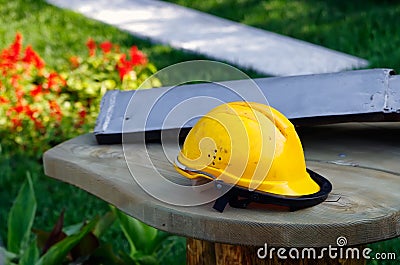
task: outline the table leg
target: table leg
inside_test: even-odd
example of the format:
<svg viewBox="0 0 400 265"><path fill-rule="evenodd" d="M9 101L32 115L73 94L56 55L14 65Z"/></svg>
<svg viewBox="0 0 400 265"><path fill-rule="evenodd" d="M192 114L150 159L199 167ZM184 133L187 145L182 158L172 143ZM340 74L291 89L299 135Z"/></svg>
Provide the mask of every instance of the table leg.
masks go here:
<svg viewBox="0 0 400 265"><path fill-rule="evenodd" d="M321 259L279 259L276 253L274 253L271 260L269 257L263 259L258 258L257 253L258 247L244 246L226 244L216 243L188 238L187 241L187 265L250 265L254 264L261 265L285 264L312 265L322 264L335 265L348 265L365 264L365 259L331 259L328 255Z"/></svg>

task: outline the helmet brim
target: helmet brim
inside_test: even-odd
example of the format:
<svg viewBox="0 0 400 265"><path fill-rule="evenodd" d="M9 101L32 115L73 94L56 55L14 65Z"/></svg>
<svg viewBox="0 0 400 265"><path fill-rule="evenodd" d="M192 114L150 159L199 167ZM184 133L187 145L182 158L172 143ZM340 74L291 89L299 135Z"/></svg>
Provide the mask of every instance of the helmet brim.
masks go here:
<svg viewBox="0 0 400 265"><path fill-rule="evenodd" d="M320 190L317 192L312 194L299 196L290 196L280 195L259 191L258 190L252 191L242 187L236 186L233 187L226 193L218 199L216 201L213 208L222 213L228 202L231 207L240 208L246 208L251 203L258 203L276 205L287 207L290 212L317 205L325 201L332 189L332 184L327 179L315 172L309 169L306 169L312 180L319 184Z"/></svg>

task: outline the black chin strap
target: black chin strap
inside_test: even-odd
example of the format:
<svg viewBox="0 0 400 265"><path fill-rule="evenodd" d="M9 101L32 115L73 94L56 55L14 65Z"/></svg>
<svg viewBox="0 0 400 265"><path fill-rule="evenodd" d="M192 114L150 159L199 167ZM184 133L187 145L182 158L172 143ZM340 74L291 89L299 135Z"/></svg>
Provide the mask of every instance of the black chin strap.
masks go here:
<svg viewBox="0 0 400 265"><path fill-rule="evenodd" d="M221 213L223 212L226 206L229 202L231 198L230 192L229 191L223 195L216 200L213 206L213 208Z"/></svg>
<svg viewBox="0 0 400 265"><path fill-rule="evenodd" d="M230 207L239 208L246 208L252 202L276 205L284 206L289 208L289 211L294 211L316 205L324 201L332 189L332 185L328 180L316 173L308 169L307 170L310 176L320 187L320 191L313 194L296 197L291 197L256 191L250 191L244 188L236 186L231 188L224 194L216 200L213 206L214 209L222 213L229 202Z"/></svg>
<svg viewBox="0 0 400 265"><path fill-rule="evenodd" d="M240 192L237 188L233 188L227 192L216 200L213 206L214 209L222 213L228 203L231 207L244 209L245 208L252 202L257 202L259 197L256 192L253 192L251 197L245 198L239 198L240 196Z"/></svg>

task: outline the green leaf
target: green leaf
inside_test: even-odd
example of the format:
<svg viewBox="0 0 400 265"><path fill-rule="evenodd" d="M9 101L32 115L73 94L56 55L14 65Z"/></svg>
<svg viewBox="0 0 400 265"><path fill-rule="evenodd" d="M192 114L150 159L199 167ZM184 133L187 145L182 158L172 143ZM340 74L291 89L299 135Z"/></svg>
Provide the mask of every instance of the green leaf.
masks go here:
<svg viewBox="0 0 400 265"><path fill-rule="evenodd" d="M186 239L182 237L176 236L170 236L163 240L161 244L157 250L157 254L156 256L160 264L171 264L182 265L186 264Z"/></svg>
<svg viewBox="0 0 400 265"><path fill-rule="evenodd" d="M21 253L23 248L25 248L29 239L30 233L34 219L37 206L32 182L31 177L29 172L27 172L27 179L21 187L12 207L9 214L8 221L8 235L7 246L9 251L17 254Z"/></svg>
<svg viewBox="0 0 400 265"><path fill-rule="evenodd" d="M153 228L125 214L118 209L114 208L114 210L120 223L121 228L130 245L131 249L131 257L137 252L135 251L140 251L146 254L152 254L152 248L154 239L155 240L157 233L157 229Z"/></svg>
<svg viewBox="0 0 400 265"><path fill-rule="evenodd" d="M93 234L98 238L100 238L110 227L115 221L117 217L114 211L110 211L108 212L100 218L99 222L96 225L93 231Z"/></svg>
<svg viewBox="0 0 400 265"><path fill-rule="evenodd" d="M46 254L42 256L36 265L53 265L60 264L65 258L72 248L76 245L91 231L92 231L98 221L98 218L95 218L85 226L82 229L79 233L69 236L51 247Z"/></svg>
<svg viewBox="0 0 400 265"><path fill-rule="evenodd" d="M142 265L155 265L159 264L159 263L155 256L151 255L143 255L142 253L138 252L136 252L133 257L133 260Z"/></svg>
<svg viewBox="0 0 400 265"><path fill-rule="evenodd" d="M151 248L151 252L156 252L163 244L169 237L173 236L172 234L159 230L158 229L156 237L152 242Z"/></svg>
<svg viewBox="0 0 400 265"><path fill-rule="evenodd" d="M19 262L19 265L31 265L36 263L39 258L39 250L36 245L36 243L37 242L33 241L24 253L21 258Z"/></svg>
<svg viewBox="0 0 400 265"><path fill-rule="evenodd" d="M136 261L127 253L123 251L121 251L118 253L120 258L122 262L122 264L136 265L140 265L141 264Z"/></svg>
<svg viewBox="0 0 400 265"><path fill-rule="evenodd" d="M133 262L131 259L130 262L125 262L119 257L114 253L113 249L111 244L107 243L100 245L89 258L87 261L87 264L114 264L112 265L132 264Z"/></svg>
<svg viewBox="0 0 400 265"><path fill-rule="evenodd" d="M74 224L63 228L63 230L67 236L69 236L75 234L76 234L81 230L82 226L82 222L79 223L75 224Z"/></svg>
<svg viewBox="0 0 400 265"><path fill-rule="evenodd" d="M3 247L0 246L0 258L4 258L6 261L13 260L18 258L16 254L8 251Z"/></svg>
<svg viewBox="0 0 400 265"><path fill-rule="evenodd" d="M147 67L152 73L156 73L157 71L157 69L153 64L149 63L148 62Z"/></svg>

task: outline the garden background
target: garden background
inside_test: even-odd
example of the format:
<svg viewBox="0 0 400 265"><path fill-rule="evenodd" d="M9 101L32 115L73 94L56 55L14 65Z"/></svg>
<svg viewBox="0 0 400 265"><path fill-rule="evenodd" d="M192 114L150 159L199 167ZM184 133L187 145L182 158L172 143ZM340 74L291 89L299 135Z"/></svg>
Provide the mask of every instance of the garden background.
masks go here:
<svg viewBox="0 0 400 265"><path fill-rule="evenodd" d="M173 49L164 45L159 45L137 38L110 26L86 18L78 14L51 6L41 0L20 0L8 1L0 0L0 70L2 74L0 86L0 215L0 244L7 247L9 212L22 184L31 175L37 206L33 228L50 232L64 210L64 226L72 225L101 216L110 211L110 207L104 202L79 189L44 176L41 160L41 156L44 150L62 141L92 130L97 113L99 101L105 90L114 88L133 89L145 78L157 70L179 62L196 59L208 59L203 56ZM242 0L238 1L218 0L193 1L173 0L173 2L236 21L307 41L369 60L371 68L380 67L400 69L400 36L398 28L400 21L400 5L395 1L287 1L280 0L268 1ZM131 252L132 244L125 236L118 220L107 228L100 239L101 243L110 243L115 251ZM155 254L155 260L136 259L137 264L148 264L158 261L165 264L172 260L181 264L185 262L184 239L173 237L169 248L170 258ZM399 259L399 238L371 245L376 252L396 252ZM252 77L263 76L249 69L241 69Z"/></svg>

